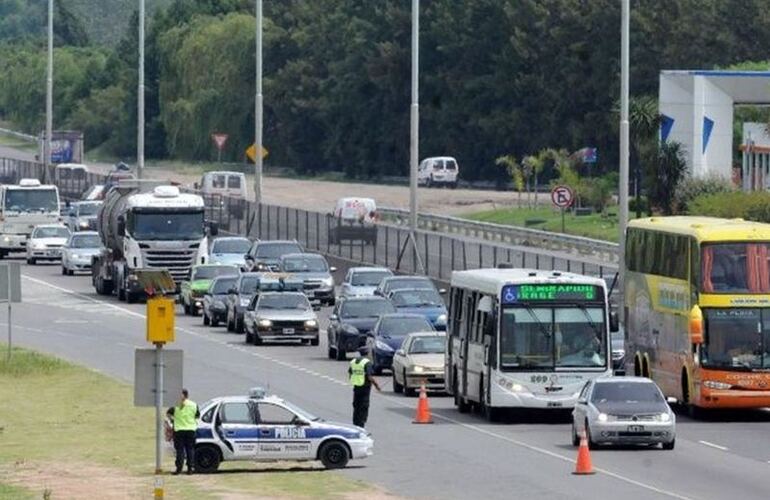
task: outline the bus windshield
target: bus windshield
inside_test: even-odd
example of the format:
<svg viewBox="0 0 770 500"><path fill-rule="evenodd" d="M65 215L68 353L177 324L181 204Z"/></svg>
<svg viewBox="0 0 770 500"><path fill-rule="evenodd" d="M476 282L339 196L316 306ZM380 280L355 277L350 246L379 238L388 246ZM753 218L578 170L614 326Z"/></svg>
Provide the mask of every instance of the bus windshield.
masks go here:
<svg viewBox="0 0 770 500"><path fill-rule="evenodd" d="M27 188L25 189L7 189L5 193L5 202L4 207L6 211L21 212L59 212L59 207L57 193L55 189L50 188L32 189Z"/></svg>
<svg viewBox="0 0 770 500"><path fill-rule="evenodd" d="M603 308L594 306L587 307L582 305L545 307L538 305L537 307L519 306L507 307L503 309L500 341L500 360L502 369L519 370L565 368L593 368L606 367L607 337L606 333Z"/></svg>
<svg viewBox="0 0 770 500"><path fill-rule="evenodd" d="M706 342L702 347L702 353L701 362L704 367L727 369L731 368L738 369L770 368L770 310L754 308L734 308L730 309L703 309L706 322Z"/></svg>
<svg viewBox="0 0 770 500"><path fill-rule="evenodd" d="M702 248L702 273L701 288L704 293L770 293L770 267L768 260L770 253L770 243L755 243L736 243L704 244Z"/></svg>

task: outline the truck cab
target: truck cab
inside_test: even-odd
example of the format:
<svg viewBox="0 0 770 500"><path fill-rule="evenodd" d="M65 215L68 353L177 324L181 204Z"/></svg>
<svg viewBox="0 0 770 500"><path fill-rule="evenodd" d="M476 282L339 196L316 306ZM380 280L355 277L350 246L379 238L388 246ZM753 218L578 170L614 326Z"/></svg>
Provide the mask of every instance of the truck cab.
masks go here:
<svg viewBox="0 0 770 500"><path fill-rule="evenodd" d="M6 185L0 186L0 259L12 252L25 252L28 238L35 227L41 224L54 224L60 222L59 195L57 187L53 185L43 185L36 179L21 179L17 185Z"/></svg>

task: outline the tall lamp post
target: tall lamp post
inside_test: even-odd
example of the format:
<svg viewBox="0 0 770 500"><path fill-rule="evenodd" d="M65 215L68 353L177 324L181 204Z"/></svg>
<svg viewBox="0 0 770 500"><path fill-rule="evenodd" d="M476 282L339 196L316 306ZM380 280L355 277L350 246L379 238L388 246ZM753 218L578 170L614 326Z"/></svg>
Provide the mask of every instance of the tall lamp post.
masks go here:
<svg viewBox="0 0 770 500"><path fill-rule="evenodd" d="M622 4L621 27L621 95L620 130L620 158L619 215L619 284L623 297L624 277L625 247L626 228L628 223L629 179L629 45L630 23L630 0L621 0ZM620 312L621 321L625 324L624 309L621 303Z"/></svg>
<svg viewBox="0 0 770 500"><path fill-rule="evenodd" d="M46 89L46 121L44 147L44 157L43 162L44 166L43 181L47 182L49 169L51 164L51 151L53 120L53 24L53 19L54 11L53 0L48 0L48 22L47 31L48 43Z"/></svg>
<svg viewBox="0 0 770 500"><path fill-rule="evenodd" d="M262 0L256 0L256 84L255 107L255 148L254 152L255 170L254 190L255 192L255 203L258 211L262 202L262 182L263 160L262 150L263 134L263 104L262 85L263 73L262 68L263 64L262 57L262 39L263 23Z"/></svg>
<svg viewBox="0 0 770 500"><path fill-rule="evenodd" d="M138 83L138 93L137 98L138 102L137 127L137 178L141 179L143 174L144 164L145 142L145 91L144 74L145 70L144 66L145 52L145 0L139 0L138 44L139 52Z"/></svg>

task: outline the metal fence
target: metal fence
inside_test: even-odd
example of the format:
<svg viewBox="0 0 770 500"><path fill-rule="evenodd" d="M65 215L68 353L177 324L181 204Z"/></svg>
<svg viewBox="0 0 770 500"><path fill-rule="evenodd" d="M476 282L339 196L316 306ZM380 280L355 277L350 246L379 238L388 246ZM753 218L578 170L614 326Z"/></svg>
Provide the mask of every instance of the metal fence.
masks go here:
<svg viewBox="0 0 770 500"><path fill-rule="evenodd" d="M276 239L297 240L305 249L345 260L353 264L385 266L403 273L424 274L438 280L448 281L452 271L496 266L506 262L516 267L550 270L568 271L611 279L617 271L617 264L601 258L578 255L530 246L475 240L465 236L422 229L417 230L412 243L409 229L398 224L380 223L376 225L377 233L376 243L367 245L364 241L334 244L328 235L336 222L328 213L264 204L257 206L254 202L218 195L205 195L206 219L217 223L224 234L241 235L265 240ZM106 175L88 174L84 179L56 179L54 167L50 167L46 180L57 184L64 199L76 199L92 185L105 183ZM40 163L10 159L0 159L0 178L14 176L15 182L22 178L37 178L43 181L44 166Z"/></svg>

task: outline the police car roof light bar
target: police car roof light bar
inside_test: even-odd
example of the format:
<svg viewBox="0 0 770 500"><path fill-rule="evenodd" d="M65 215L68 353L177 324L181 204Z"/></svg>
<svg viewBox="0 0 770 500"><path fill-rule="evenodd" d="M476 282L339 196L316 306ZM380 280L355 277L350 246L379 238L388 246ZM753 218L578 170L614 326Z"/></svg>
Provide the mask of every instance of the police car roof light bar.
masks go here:
<svg viewBox="0 0 770 500"><path fill-rule="evenodd" d="M266 391L264 388L260 387L254 387L249 390L249 397L252 399L264 399L266 395Z"/></svg>

